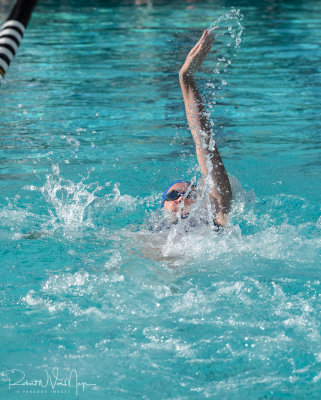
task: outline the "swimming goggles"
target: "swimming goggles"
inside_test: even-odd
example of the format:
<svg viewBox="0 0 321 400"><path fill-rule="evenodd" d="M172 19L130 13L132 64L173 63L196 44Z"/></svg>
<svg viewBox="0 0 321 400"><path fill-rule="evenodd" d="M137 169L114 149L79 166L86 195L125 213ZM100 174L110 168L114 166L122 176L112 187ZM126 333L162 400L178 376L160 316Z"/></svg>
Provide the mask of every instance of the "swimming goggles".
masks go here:
<svg viewBox="0 0 321 400"><path fill-rule="evenodd" d="M160 207L162 208L164 207L165 197L169 191L172 187L173 186L177 183L185 183L189 185L190 187L191 183L191 182L184 180L177 180L173 182L172 182L163 193L162 196L161 200L161 204Z"/></svg>
<svg viewBox="0 0 321 400"><path fill-rule="evenodd" d="M173 191L167 193L164 199L164 201L173 201L186 194L186 191L181 192L174 189L175 190L171 190ZM194 199L196 198L196 194L195 191L191 191L187 194L186 198L189 199Z"/></svg>

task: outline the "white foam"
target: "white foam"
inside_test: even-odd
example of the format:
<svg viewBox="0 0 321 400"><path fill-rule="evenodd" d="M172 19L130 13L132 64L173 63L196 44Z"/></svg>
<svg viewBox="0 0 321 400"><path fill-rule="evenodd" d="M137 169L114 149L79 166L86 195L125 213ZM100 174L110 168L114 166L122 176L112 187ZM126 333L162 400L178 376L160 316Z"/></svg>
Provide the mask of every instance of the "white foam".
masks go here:
<svg viewBox="0 0 321 400"><path fill-rule="evenodd" d="M106 319L109 315L94 307L82 308L82 307L70 300L62 301L52 300L46 297L42 297L41 295L37 294L31 289L24 297L22 297L21 301L32 307L47 309L49 312L54 314L60 312L67 311L75 316L80 316L87 315L95 317L99 317L99 319Z"/></svg>

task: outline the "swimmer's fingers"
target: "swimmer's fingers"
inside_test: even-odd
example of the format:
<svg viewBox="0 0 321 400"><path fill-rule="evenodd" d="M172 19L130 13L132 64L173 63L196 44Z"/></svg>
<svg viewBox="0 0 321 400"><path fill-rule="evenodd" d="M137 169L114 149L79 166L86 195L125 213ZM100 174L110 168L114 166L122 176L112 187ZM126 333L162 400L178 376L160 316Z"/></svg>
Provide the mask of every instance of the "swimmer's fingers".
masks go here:
<svg viewBox="0 0 321 400"><path fill-rule="evenodd" d="M214 39L211 36L209 31L205 30L201 38L192 49L189 53L186 60L184 65L181 71L183 72L187 72L188 74L192 74L197 71L200 66L204 60L210 49Z"/></svg>
<svg viewBox="0 0 321 400"><path fill-rule="evenodd" d="M207 55L210 51L212 46L213 41L214 43L214 38L210 39L207 43L202 49L202 53L200 58L201 62L203 62Z"/></svg>
<svg viewBox="0 0 321 400"><path fill-rule="evenodd" d="M202 45L197 56L196 66L195 67L195 71L197 71L200 67L205 59L207 55L211 49L212 44L214 40L214 38L210 38Z"/></svg>
<svg viewBox="0 0 321 400"><path fill-rule="evenodd" d="M201 45L200 47L200 51L202 51L204 53L209 51L214 40L214 38L212 38L209 34Z"/></svg>
<svg viewBox="0 0 321 400"><path fill-rule="evenodd" d="M205 37L198 45L194 56L197 60L197 64L201 65L211 48L211 46L214 40L215 39L210 36L210 32L205 35Z"/></svg>
<svg viewBox="0 0 321 400"><path fill-rule="evenodd" d="M210 37L210 32L206 30L203 33L202 37L200 39L192 49L189 54L189 56L191 56L197 54L203 48L208 44Z"/></svg>

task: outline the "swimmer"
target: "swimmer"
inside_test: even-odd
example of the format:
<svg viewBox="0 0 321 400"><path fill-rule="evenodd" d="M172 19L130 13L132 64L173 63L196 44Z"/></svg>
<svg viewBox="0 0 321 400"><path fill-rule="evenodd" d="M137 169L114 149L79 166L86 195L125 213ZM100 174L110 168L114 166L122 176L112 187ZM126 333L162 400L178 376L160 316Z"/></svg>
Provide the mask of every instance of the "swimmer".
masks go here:
<svg viewBox="0 0 321 400"><path fill-rule="evenodd" d="M214 39L211 35L210 31L205 30L201 38L189 53L184 64L179 73L179 79L184 101L187 119L195 143L197 159L202 173L203 180L209 182L211 188L209 192L209 200L214 209L215 217L213 225L223 227L226 223L232 196L232 191L229 179L220 155L215 143L211 145L211 132L209 123L203 101L194 79L194 75L199 69L210 50ZM178 217L183 218L187 218L192 206L195 202L197 196L196 187L187 181L180 180L172 183L163 194L160 206L170 212L173 217L173 221L177 221Z"/></svg>

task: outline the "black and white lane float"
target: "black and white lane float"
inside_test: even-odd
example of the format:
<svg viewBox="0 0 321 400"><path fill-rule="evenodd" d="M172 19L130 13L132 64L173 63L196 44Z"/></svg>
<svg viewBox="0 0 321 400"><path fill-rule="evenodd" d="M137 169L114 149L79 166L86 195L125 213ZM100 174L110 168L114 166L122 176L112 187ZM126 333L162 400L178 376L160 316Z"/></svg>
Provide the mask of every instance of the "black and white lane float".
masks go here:
<svg viewBox="0 0 321 400"><path fill-rule="evenodd" d="M0 33L0 81L4 77L7 70L13 57L14 57L19 46L29 21L37 0L17 0L7 19L1 28Z"/></svg>

